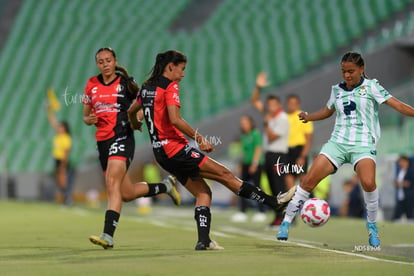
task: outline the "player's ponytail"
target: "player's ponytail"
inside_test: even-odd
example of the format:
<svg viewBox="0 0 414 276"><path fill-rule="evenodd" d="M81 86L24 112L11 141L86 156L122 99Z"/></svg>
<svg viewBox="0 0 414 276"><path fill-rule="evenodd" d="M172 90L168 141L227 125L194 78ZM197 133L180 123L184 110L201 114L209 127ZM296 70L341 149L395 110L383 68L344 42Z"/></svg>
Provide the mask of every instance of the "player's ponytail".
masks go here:
<svg viewBox="0 0 414 276"><path fill-rule="evenodd" d="M348 52L344 54L341 60L341 63L346 62L351 62L360 67L364 67L365 65L364 59L363 58L361 54L357 52ZM361 77L368 78L364 71Z"/></svg>
<svg viewBox="0 0 414 276"><path fill-rule="evenodd" d="M117 65L116 64L115 70L119 72L125 78L127 82L127 86L129 93L130 93L135 97L136 97L139 90L139 88L137 84L134 80L134 78L129 76L127 69L121 66Z"/></svg>
<svg viewBox="0 0 414 276"><path fill-rule="evenodd" d="M175 65L177 65L184 62L186 64L187 60L186 56L182 53L178 51L174 50L170 50L163 53L161 53L157 54L155 63L150 73L152 75L147 80L148 83L154 82L157 80L163 75L165 67L171 62Z"/></svg>

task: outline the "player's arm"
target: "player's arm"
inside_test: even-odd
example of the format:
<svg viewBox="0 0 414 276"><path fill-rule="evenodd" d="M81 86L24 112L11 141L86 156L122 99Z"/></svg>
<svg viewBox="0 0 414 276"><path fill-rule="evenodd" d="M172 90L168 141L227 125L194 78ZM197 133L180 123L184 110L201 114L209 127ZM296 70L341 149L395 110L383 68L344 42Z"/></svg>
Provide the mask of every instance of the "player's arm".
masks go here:
<svg viewBox="0 0 414 276"><path fill-rule="evenodd" d="M92 106L90 105L84 105L83 120L86 125L93 125L97 123L98 121L96 114L95 115L92 111Z"/></svg>
<svg viewBox="0 0 414 276"><path fill-rule="evenodd" d="M313 113L309 114L306 112L301 112L299 115L299 119L303 121L303 123L305 123L309 121L316 121L325 119L330 117L335 112L335 108L329 109L329 108L325 106L325 107Z"/></svg>
<svg viewBox="0 0 414 276"><path fill-rule="evenodd" d="M143 113L141 104L138 101L134 100L127 112L128 116L132 129L136 129L137 130L142 131L142 120L144 116Z"/></svg>
<svg viewBox="0 0 414 276"><path fill-rule="evenodd" d="M213 151L214 147L199 133L192 128L181 116L180 111L180 107L176 105L168 105L167 108L169 118L172 125L183 133L189 137L190 137L196 141L202 151L209 152Z"/></svg>
<svg viewBox="0 0 414 276"><path fill-rule="evenodd" d="M400 101L394 97L391 98L385 101L386 104L402 114L409 116L414 117L414 108L409 105L404 103L405 102Z"/></svg>
<svg viewBox="0 0 414 276"><path fill-rule="evenodd" d="M262 72L258 74L256 78L256 85L254 89L253 90L251 100L252 105L260 112L262 112L264 111L264 107L263 103L260 99L260 93L261 89L269 85L269 83L267 79L267 73L263 72Z"/></svg>

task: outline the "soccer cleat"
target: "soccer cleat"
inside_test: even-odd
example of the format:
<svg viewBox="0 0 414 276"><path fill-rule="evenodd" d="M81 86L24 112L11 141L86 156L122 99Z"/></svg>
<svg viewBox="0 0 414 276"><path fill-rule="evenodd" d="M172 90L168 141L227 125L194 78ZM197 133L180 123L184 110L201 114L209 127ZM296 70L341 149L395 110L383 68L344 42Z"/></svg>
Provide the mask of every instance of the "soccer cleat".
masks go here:
<svg viewBox="0 0 414 276"><path fill-rule="evenodd" d="M89 239L91 242L97 245L101 246L105 249L112 249L113 247L114 246L112 237L107 234L104 233L100 236L90 236Z"/></svg>
<svg viewBox="0 0 414 276"><path fill-rule="evenodd" d="M296 191L296 185L294 185L294 186L284 193L279 192L279 193L277 196L277 202L279 206L278 206L277 210L285 210L289 202L293 197Z"/></svg>
<svg viewBox="0 0 414 276"><path fill-rule="evenodd" d="M366 225L367 228L369 233L369 242L370 246L375 247L379 247L380 245L380 240L378 236L378 232L377 227L375 222L371 223L367 222Z"/></svg>
<svg viewBox="0 0 414 276"><path fill-rule="evenodd" d="M224 250L224 248L219 245L216 241L213 240L212 239L208 245L208 247L205 243L201 242L198 242L195 248L195 250L199 251L204 250Z"/></svg>
<svg viewBox="0 0 414 276"><path fill-rule="evenodd" d="M279 228L279 231L276 237L278 239L276 240L281 240L285 241L288 240L288 233L290 225L290 223L286 221L283 221Z"/></svg>
<svg viewBox="0 0 414 276"><path fill-rule="evenodd" d="M176 187L177 183L177 181L176 177L170 175L161 181L166 185L167 189L167 193L171 198L173 201L175 205L180 206L181 202L181 201L180 195Z"/></svg>

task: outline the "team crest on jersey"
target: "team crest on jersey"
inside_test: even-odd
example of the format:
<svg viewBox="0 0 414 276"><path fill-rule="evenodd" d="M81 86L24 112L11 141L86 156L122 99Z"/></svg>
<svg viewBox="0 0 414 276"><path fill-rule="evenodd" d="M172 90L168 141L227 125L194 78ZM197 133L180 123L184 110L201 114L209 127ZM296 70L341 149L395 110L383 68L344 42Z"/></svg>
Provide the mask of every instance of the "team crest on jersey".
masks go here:
<svg viewBox="0 0 414 276"><path fill-rule="evenodd" d="M365 96L367 94L366 87L367 86L361 86L358 92L360 96Z"/></svg>
<svg viewBox="0 0 414 276"><path fill-rule="evenodd" d="M194 158L199 158L200 156L201 155L197 152L193 151L191 153L191 157Z"/></svg>
<svg viewBox="0 0 414 276"><path fill-rule="evenodd" d="M119 84L118 84L116 88L116 92L119 93L124 90L124 89L123 85Z"/></svg>

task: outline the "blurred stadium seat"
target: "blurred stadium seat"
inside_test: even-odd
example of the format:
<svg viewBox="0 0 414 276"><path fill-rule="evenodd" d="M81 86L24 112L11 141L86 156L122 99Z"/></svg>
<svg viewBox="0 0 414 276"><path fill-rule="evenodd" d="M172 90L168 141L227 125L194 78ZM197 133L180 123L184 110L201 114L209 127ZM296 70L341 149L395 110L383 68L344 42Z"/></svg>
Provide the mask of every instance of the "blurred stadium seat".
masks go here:
<svg viewBox="0 0 414 276"><path fill-rule="evenodd" d="M3 70L0 81L0 107L4 116L0 116L0 154L7 151L10 172L51 170L50 147L52 132L48 125L44 109L46 89L50 86L57 91L63 106L58 116L69 121L74 137L74 149L72 155L75 162L83 161L95 153L94 128L83 126L80 100L87 78L97 73L94 62L94 53L99 47L111 46L116 50L120 64L125 65L140 82L144 80L153 62L156 53L174 48L187 54L189 61L186 77L182 84L183 116L191 122L207 119L214 114L242 103L248 99L256 73L262 70L269 71L272 85L277 86L305 73L311 67L323 63L326 58L378 27L380 23L392 17L394 13L404 10L414 0L307 0L303 1L285 0L276 1L262 0L223 0L204 25L194 32L169 31L170 24L188 4L190 0L161 1L130 0L106 1L96 0L82 1L26 0L23 4L7 40L0 54L0 66ZM405 22L397 21L392 29L384 29L380 36L365 41L365 49L371 49L381 43L386 43L414 30L414 13ZM144 143L146 138L139 138L136 143Z"/></svg>

